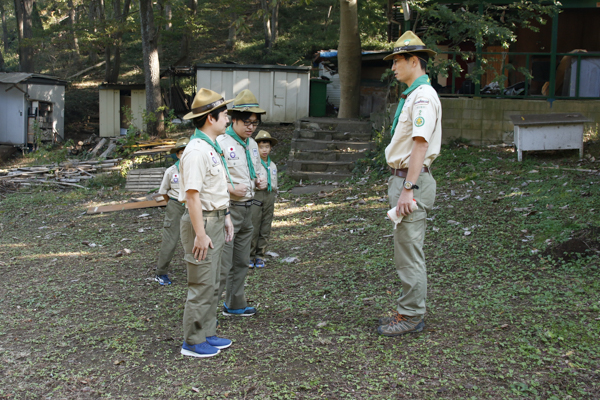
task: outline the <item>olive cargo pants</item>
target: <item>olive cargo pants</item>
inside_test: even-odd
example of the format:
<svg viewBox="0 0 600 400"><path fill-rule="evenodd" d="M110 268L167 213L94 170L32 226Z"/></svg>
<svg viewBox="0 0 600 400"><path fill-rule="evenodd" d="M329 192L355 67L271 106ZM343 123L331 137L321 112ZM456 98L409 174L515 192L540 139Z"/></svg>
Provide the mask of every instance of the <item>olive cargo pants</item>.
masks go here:
<svg viewBox="0 0 600 400"><path fill-rule="evenodd" d="M222 251L225 243L225 234L224 230L225 218L225 210L215 211L203 211L203 219L205 232L211 238L214 248L209 248L205 260L196 261L192 252L196 235L187 209L181 220L181 239L185 253L184 259L187 265L188 292L183 317L183 331L184 341L190 345L202 343L208 337L216 335L216 314L218 306L218 299L219 275Z"/></svg>
<svg viewBox="0 0 600 400"><path fill-rule="evenodd" d="M272 224L274 213L274 207L277 191L258 190L256 192L255 199L262 202L262 206L253 205L251 208L252 210L252 221L254 229L252 239L251 246L250 259L260 258L264 259L267 245L270 237Z"/></svg>
<svg viewBox="0 0 600 400"><path fill-rule="evenodd" d="M427 275L425 257L423 250L427 214L432 210L436 193L436 183L430 172L422 172L415 184L420 188L413 190L413 195L419 208L404 218L394 231L394 260L398 275L402 283L402 293L397 302L397 309L398 313L409 316L415 316L424 315L426 311L427 283ZM404 178L391 176L388 182L388 195L391 208L396 206L403 188Z"/></svg>
<svg viewBox="0 0 600 400"><path fill-rule="evenodd" d="M156 275L168 275L168 268L174 254L177 246L180 241L180 220L185 211L185 205L174 199L169 199L166 207L162 233L162 239L157 267Z"/></svg>
<svg viewBox="0 0 600 400"><path fill-rule="evenodd" d="M234 235L233 240L225 244L221 260L219 296L226 290L225 303L229 309L242 309L247 307L244 285L246 276L248 272L248 266L253 228L252 223L252 206L240 206L231 204L229 208L231 220L234 227Z"/></svg>

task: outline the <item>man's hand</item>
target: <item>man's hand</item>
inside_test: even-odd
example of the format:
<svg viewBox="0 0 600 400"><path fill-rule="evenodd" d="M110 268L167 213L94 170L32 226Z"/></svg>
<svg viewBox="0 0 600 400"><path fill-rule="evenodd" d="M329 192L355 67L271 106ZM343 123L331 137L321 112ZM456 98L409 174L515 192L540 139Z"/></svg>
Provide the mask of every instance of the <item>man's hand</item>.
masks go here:
<svg viewBox="0 0 600 400"><path fill-rule="evenodd" d="M225 238L226 242L230 242L233 238L234 234L234 227L230 217L230 215L226 215L225 218Z"/></svg>
<svg viewBox="0 0 600 400"><path fill-rule="evenodd" d="M239 184L235 185L235 189L231 184L228 184L228 189L230 193L230 194L234 195L238 197L245 197L248 191L248 187L247 186L243 184Z"/></svg>
<svg viewBox="0 0 600 400"><path fill-rule="evenodd" d="M194 241L193 254L196 261L201 261L205 260L207 253L209 247L214 248L212 241L208 235L205 234L201 237L196 234Z"/></svg>
<svg viewBox="0 0 600 400"><path fill-rule="evenodd" d="M263 190L267 188L268 184L268 181L265 179L260 177L256 179L256 185L259 190Z"/></svg>
<svg viewBox="0 0 600 400"><path fill-rule="evenodd" d="M396 212L397 216L406 216L413 212L413 190L402 189L402 191L397 203Z"/></svg>

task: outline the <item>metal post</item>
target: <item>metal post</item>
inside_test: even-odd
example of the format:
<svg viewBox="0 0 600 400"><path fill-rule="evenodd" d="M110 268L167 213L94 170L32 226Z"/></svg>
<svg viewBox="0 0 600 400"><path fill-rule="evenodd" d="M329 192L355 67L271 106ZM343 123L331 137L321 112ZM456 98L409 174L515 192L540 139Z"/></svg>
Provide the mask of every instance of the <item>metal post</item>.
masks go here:
<svg viewBox="0 0 600 400"><path fill-rule="evenodd" d="M552 27L551 50L550 70L549 85L549 100L550 102L554 101L555 96L556 74L556 57L557 49L558 27L558 13L555 13L552 20Z"/></svg>
<svg viewBox="0 0 600 400"><path fill-rule="evenodd" d="M581 71L581 57L580 53L577 57L576 79L576 84L575 97L578 98L580 97L580 89L581 75L580 77Z"/></svg>

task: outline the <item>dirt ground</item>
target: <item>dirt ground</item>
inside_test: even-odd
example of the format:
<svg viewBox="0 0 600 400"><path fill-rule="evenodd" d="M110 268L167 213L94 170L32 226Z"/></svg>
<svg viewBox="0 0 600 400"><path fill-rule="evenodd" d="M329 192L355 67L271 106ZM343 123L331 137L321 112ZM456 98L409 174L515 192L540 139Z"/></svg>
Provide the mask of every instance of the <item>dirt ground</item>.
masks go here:
<svg viewBox="0 0 600 400"><path fill-rule="evenodd" d="M190 398L209 399L383 399L498 398L600 399L600 263L599 252L600 174L577 172L577 168L598 170L598 165L552 155L527 157L524 163L516 163L514 152L468 148L445 148L433 171L438 183L436 206L429 218L425 250L428 262L429 283L426 328L422 333L389 339L376 334L377 319L392 312L400 287L393 265L392 224L384 218L388 207L386 179L359 177L328 193L298 195L280 192L270 249L280 256L268 259L266 269L248 271L246 294L260 314L254 318L219 318L219 335L234 340L233 346L212 359L191 359L179 355L182 338L181 324L186 295L186 273L179 247L171 265L172 286L161 287L153 281L164 211L158 208L87 216L86 207L126 200L132 195L116 190L43 191L33 188L0 196L0 307L0 399ZM571 240L581 240L588 246L574 256L558 251ZM297 257L294 263L283 262L285 257ZM116 256L124 248L132 253Z"/></svg>

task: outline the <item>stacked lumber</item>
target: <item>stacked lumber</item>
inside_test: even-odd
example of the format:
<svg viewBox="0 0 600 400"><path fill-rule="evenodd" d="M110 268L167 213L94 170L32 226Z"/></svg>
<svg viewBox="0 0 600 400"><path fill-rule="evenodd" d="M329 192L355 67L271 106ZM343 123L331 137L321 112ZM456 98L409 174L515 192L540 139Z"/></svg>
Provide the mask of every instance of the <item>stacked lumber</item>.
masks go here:
<svg viewBox="0 0 600 400"><path fill-rule="evenodd" d="M125 190L132 192L146 192L157 189L160 187L166 168L133 169L128 172Z"/></svg>
<svg viewBox="0 0 600 400"><path fill-rule="evenodd" d="M8 170L6 174L0 177L0 181L6 182L23 186L29 186L38 184L55 185L59 187L76 187L85 188L79 183L93 178L95 174L103 172L108 172L121 170L118 164L121 160L121 158L98 161L90 161L68 160L64 162L38 166L26 167L19 167Z"/></svg>

